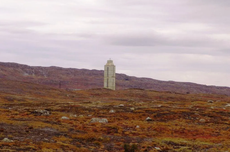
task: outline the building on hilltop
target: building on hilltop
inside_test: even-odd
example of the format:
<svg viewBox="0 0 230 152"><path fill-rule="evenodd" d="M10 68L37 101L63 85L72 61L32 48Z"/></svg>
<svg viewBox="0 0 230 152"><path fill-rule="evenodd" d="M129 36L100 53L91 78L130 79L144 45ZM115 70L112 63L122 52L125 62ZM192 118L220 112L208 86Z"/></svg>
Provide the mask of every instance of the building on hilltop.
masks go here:
<svg viewBox="0 0 230 152"><path fill-rule="evenodd" d="M114 65L112 60L108 60L106 65L104 67L104 88L106 88L110 89L115 90L115 65Z"/></svg>

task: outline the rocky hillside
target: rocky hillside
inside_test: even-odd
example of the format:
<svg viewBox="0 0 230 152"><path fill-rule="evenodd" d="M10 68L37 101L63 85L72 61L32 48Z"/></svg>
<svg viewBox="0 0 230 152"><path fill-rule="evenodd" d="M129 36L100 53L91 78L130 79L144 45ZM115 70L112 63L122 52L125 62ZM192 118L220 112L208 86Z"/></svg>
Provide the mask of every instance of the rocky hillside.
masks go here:
<svg viewBox="0 0 230 152"><path fill-rule="evenodd" d="M53 66L49 67L31 66L14 63L4 63L0 62L0 77L1 81L11 80L18 81L27 82L45 85L58 88L67 89L80 89L99 88L103 87L103 70L93 70L81 69L67 68L55 67ZM124 74L116 74L116 83L117 89L137 88L144 89L150 89L160 91L167 91L179 93L200 93L215 94L219 94L230 95L230 88L226 87L209 86L192 83L188 83L168 81L161 81L153 79L147 78L139 78L131 76L128 76Z"/></svg>

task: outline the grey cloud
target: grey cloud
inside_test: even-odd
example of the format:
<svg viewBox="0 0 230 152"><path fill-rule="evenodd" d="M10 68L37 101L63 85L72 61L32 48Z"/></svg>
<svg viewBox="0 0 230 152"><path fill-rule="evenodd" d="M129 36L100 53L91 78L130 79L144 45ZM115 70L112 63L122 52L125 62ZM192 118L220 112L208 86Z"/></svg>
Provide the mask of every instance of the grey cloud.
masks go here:
<svg viewBox="0 0 230 152"><path fill-rule="evenodd" d="M27 22L23 21L15 22L4 21L6 22L0 21L0 33L10 34L15 35L20 34L18 35L23 34L21 35L28 33L33 33L34 31L29 28L40 26L43 26L47 24L40 22L25 21Z"/></svg>
<svg viewBox="0 0 230 152"><path fill-rule="evenodd" d="M186 35L178 37L178 36L171 35L167 36L168 35L162 35L153 33L152 35L151 33L145 34L141 33L139 34L120 35L114 36L109 36L105 38L106 41L114 45L133 46L171 46L190 47L207 47L220 46L221 44L222 43L217 41L213 39L212 39L207 36L201 35L193 35L195 34L190 35Z"/></svg>
<svg viewBox="0 0 230 152"><path fill-rule="evenodd" d="M213 0L205 0L201 1L197 0L192 0L194 1L187 0L188 3L199 5L207 5L205 6L210 5L214 5L212 4L217 5L218 5L226 7L229 7L230 3L229 1L223 0L217 0L219 1Z"/></svg>
<svg viewBox="0 0 230 152"><path fill-rule="evenodd" d="M181 1L182 0L168 1L170 0L162 1L146 0L142 1L136 0L138 1L133 1L129 0L125 1L117 1L109 1L110 5L109 6L115 5L116 7L111 9L115 10L120 17L127 17L143 18L150 17L153 21L156 20L162 23L166 23L170 21L170 24L176 24L179 22L189 22L187 23L196 22L202 22L208 24L224 24L229 23L228 17L229 16L225 15L230 13L229 6L229 2L225 0L218 1L212 0L214 1L204 0L206 1L192 0L194 1L189 0Z"/></svg>

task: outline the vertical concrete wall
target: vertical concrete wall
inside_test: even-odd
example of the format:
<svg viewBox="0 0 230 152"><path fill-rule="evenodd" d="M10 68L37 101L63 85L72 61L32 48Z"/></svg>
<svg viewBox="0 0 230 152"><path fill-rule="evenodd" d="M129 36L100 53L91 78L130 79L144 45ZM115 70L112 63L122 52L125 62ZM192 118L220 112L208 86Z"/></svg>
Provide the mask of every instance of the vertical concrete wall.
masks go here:
<svg viewBox="0 0 230 152"><path fill-rule="evenodd" d="M115 90L115 65L114 65L112 60L108 60L106 65L104 67L104 88L106 88L110 89Z"/></svg>

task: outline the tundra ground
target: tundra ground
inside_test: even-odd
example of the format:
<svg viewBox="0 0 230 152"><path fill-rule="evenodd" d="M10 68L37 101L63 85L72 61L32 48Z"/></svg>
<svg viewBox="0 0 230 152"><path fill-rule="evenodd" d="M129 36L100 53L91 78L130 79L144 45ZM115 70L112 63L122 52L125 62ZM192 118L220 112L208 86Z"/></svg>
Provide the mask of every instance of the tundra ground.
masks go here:
<svg viewBox="0 0 230 152"><path fill-rule="evenodd" d="M180 94L169 92L158 92L150 90L132 89L114 91L105 89L97 89L70 91L45 87L27 83L17 83L15 88L11 82L7 82L6 86L2 86L0 92L0 151L42 151L46 152L59 151L79 151L86 152L90 151L94 152L103 151L119 151L134 152L143 151L147 152L162 151L179 151L183 152L196 151L230 151L230 97L222 95L202 94ZM109 122L91 122L92 118L105 118Z"/></svg>

